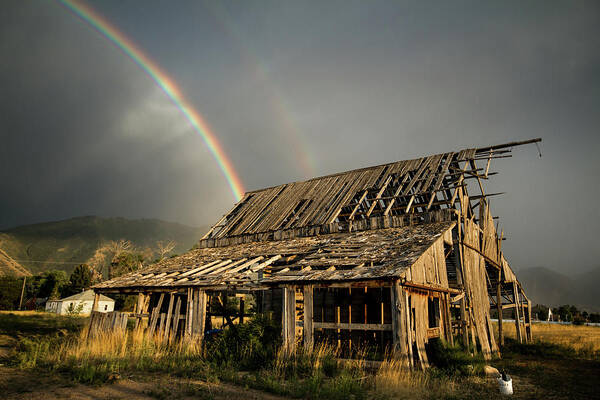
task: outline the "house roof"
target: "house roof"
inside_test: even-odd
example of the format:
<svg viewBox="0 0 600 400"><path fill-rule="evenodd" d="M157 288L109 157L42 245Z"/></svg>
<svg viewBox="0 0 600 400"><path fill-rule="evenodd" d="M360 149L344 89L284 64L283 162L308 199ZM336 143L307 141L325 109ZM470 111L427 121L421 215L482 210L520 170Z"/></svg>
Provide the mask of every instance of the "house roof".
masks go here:
<svg viewBox="0 0 600 400"><path fill-rule="evenodd" d="M89 290L83 291L74 295L58 300L59 301L94 301L94 297L95 295L94 290L90 289ZM114 300L106 296L102 295L100 295L99 301L113 301L114 303Z"/></svg>
<svg viewBox="0 0 600 400"><path fill-rule="evenodd" d="M433 243L454 226L455 222L451 221L348 233L340 233L275 241L255 242L222 247L196 249L180 256L164 260L143 270L128 274L96 285L95 290L188 287L219 287L224 285L269 284L303 281L319 281L323 282L388 278L399 278Z"/></svg>

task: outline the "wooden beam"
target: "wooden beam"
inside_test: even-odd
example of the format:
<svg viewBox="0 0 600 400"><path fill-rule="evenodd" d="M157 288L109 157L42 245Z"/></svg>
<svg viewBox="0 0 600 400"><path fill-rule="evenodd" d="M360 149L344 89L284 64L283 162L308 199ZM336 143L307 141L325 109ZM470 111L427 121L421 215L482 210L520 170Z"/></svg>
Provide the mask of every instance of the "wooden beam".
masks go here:
<svg viewBox="0 0 600 400"><path fill-rule="evenodd" d="M513 282L513 290L515 306L515 321L517 340L521 343L523 343L523 335L521 329L519 305L519 297L518 288L515 282Z"/></svg>
<svg viewBox="0 0 600 400"><path fill-rule="evenodd" d="M154 307L151 318L149 329L149 334L151 338L153 334L154 334L159 315L162 305L164 298L164 293L161 293L159 299L158 304Z"/></svg>
<svg viewBox="0 0 600 400"><path fill-rule="evenodd" d="M502 293L501 269L498 274L497 295L496 299L498 315L498 324L499 342L500 346L504 346L503 322L503 315L502 298L501 291Z"/></svg>
<svg viewBox="0 0 600 400"><path fill-rule="evenodd" d="M377 204L378 200L379 200L389 184L392 180L392 175L390 175L386 180L377 194L375 199L373 200L371 205L369 209L366 214L366 217L369 217Z"/></svg>
<svg viewBox="0 0 600 400"><path fill-rule="evenodd" d="M318 329L349 330L356 330L379 331L392 331L393 329L392 324L371 324L349 323L339 323L331 322L333 323L323 322L313 322L314 329Z"/></svg>
<svg viewBox="0 0 600 400"><path fill-rule="evenodd" d="M202 343L204 337L206 317L207 296L205 290L197 290L196 292L197 302L196 300L195 321L195 334L194 338L198 344Z"/></svg>
<svg viewBox="0 0 600 400"><path fill-rule="evenodd" d="M348 219L351 220L355 219L354 218L354 216L360 206L360 205L367 195L368 194L368 190L365 190L354 208L351 213Z"/></svg>
<svg viewBox="0 0 600 400"><path fill-rule="evenodd" d="M163 341L164 343L168 343L169 342L170 332L170 327L172 318L172 314L174 302L174 297L176 296L172 293L171 292L170 296L167 314L163 332L162 333L163 337Z"/></svg>
<svg viewBox="0 0 600 400"><path fill-rule="evenodd" d="M99 298L100 294L96 292L94 292L94 299L92 307L92 311L98 311L99 302Z"/></svg>
<svg viewBox="0 0 600 400"><path fill-rule="evenodd" d="M528 323L526 328L527 338L528 342L532 343L533 341L532 331L531 312L532 307L531 306L531 301L527 299L527 305L528 311L527 309L528 317L527 321Z"/></svg>
<svg viewBox="0 0 600 400"><path fill-rule="evenodd" d="M396 357L400 358L402 365L407 367L409 366L408 357L408 349L409 343L408 341L407 330L408 332L406 315L407 311L404 296L404 291L397 280L390 289L391 291L391 306L392 326L394 350Z"/></svg>
<svg viewBox="0 0 600 400"><path fill-rule="evenodd" d="M172 342L173 341L175 341L178 331L179 322L182 317L180 314L181 306L181 296L178 296L173 317Z"/></svg>
<svg viewBox="0 0 600 400"><path fill-rule="evenodd" d="M304 345L307 350L312 350L314 343L314 327L313 314L314 310L313 295L313 285L307 285L303 287L304 314L303 329Z"/></svg>
<svg viewBox="0 0 600 400"><path fill-rule="evenodd" d="M296 306L295 297L295 287L290 285L283 288L282 326L283 348L285 352L293 352L295 349L296 340L295 339L295 310Z"/></svg>
<svg viewBox="0 0 600 400"><path fill-rule="evenodd" d="M417 283L410 281L401 282L401 286L409 288L419 289L428 291L432 291L444 293L448 293L456 295L462 294L463 292L462 290L439 286L429 285Z"/></svg>
<svg viewBox="0 0 600 400"><path fill-rule="evenodd" d="M192 288L187 288L187 303L185 323L185 332L184 330L186 340L190 340L192 333L192 329L193 307L193 292Z"/></svg>

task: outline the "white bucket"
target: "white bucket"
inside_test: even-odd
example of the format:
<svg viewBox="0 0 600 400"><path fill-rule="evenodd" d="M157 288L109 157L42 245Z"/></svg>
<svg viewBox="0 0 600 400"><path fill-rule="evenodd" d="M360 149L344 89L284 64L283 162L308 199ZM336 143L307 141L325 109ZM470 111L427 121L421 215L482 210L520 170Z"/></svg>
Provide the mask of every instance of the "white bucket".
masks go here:
<svg viewBox="0 0 600 400"><path fill-rule="evenodd" d="M500 377L496 379L498 380L500 393L503 395L512 395L513 393L512 380L510 377L508 381L505 381Z"/></svg>

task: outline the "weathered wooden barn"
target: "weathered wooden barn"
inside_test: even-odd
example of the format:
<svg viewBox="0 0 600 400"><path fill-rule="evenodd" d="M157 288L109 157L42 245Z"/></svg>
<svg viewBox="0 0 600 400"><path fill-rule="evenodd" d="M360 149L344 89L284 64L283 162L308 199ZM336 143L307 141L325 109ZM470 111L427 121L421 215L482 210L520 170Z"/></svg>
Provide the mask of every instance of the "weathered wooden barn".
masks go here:
<svg viewBox="0 0 600 400"><path fill-rule="evenodd" d="M519 340L531 340L531 304L501 250L503 235L498 233L489 204L490 193L485 192L483 183L496 173L490 171L492 160L510 157L512 147L542 140L535 140L452 152L365 168L249 192L211 228L194 249L183 255L164 260L145 269L104 282L93 287L96 293L129 293L138 295L136 310L131 314L93 315L91 329L123 326L126 316L137 318L136 327L167 342L181 339L202 341L213 310L207 310L210 299L218 300L224 310L228 296L253 294L259 311L269 312L282 321L283 346L291 351L300 344L310 347L317 341L327 340L347 350L365 345L395 351L409 366L427 366L426 344L433 338L442 338L451 343L457 338L488 358L499 350L490 318L490 309L498 310L499 338L503 342L502 321L508 310L514 317ZM223 315L229 323L244 318L244 302L242 296L240 315Z"/></svg>

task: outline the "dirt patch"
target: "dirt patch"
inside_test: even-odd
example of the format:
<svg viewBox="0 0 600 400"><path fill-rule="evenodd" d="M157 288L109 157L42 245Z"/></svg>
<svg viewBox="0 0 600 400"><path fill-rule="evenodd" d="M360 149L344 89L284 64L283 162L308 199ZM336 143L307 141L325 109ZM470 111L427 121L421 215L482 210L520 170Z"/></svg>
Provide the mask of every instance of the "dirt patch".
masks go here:
<svg viewBox="0 0 600 400"><path fill-rule="evenodd" d="M119 380L113 383L100 386L89 386L71 383L59 374L37 374L8 367L0 366L0 392L5 400L35 400L58 399L86 400L107 399L126 399L130 400L151 399L203 399L228 400L240 398L254 400L280 400L284 398L257 391L223 383L208 383L200 381L170 377L166 375L155 375L147 376L142 379L131 377Z"/></svg>
<svg viewBox="0 0 600 400"><path fill-rule="evenodd" d="M3 359L7 359L13 356L15 352L15 348L17 344L17 340L11 336L5 335L0 335L0 363Z"/></svg>

